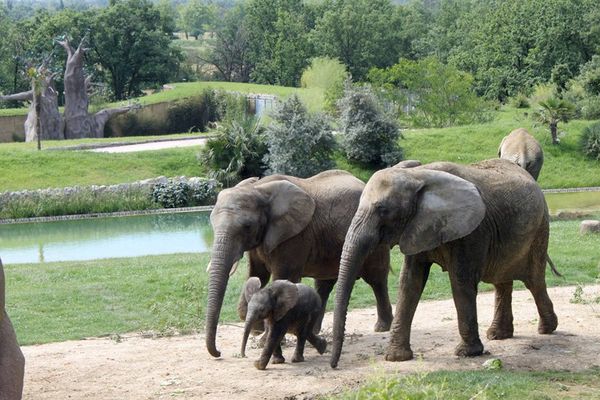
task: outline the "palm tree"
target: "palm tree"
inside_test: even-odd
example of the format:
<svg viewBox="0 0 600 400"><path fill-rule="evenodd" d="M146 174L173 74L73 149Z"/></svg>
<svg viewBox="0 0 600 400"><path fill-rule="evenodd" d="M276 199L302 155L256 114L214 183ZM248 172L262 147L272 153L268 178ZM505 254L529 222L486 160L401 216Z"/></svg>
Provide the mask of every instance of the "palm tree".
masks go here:
<svg viewBox="0 0 600 400"><path fill-rule="evenodd" d="M534 117L540 122L548 125L552 138L552 143L557 144L561 143L558 137L558 128L557 126L559 122L566 122L574 116L575 112L575 108L573 104L565 100L556 98L550 98L545 101L541 101L539 104L540 108L534 113Z"/></svg>

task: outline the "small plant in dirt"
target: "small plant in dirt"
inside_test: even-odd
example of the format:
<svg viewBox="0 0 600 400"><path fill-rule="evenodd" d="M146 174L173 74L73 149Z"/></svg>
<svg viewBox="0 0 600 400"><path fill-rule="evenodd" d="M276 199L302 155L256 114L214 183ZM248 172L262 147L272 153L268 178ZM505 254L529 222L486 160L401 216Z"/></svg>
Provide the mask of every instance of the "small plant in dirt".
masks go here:
<svg viewBox="0 0 600 400"><path fill-rule="evenodd" d="M596 160L600 160L600 123L596 123L585 128L582 134L580 141L581 150L586 157Z"/></svg>
<svg viewBox="0 0 600 400"><path fill-rule="evenodd" d="M355 86L347 81L345 89L344 96L338 103L340 114L339 124L343 135L342 146L344 152L349 161L372 167L383 167L392 165L402 160L403 156L402 150L398 143L401 136L399 128L394 118L387 113L373 91L370 86Z"/></svg>
<svg viewBox="0 0 600 400"><path fill-rule="evenodd" d="M262 176L266 168L263 162L263 158L267 152L267 147L264 135L264 129L256 118L244 115L230 118L226 118L221 127L219 127L215 136L208 140L206 144L198 155L198 161L208 169L208 176L222 183L225 187L229 187L246 178L254 176Z"/></svg>
<svg viewBox="0 0 600 400"><path fill-rule="evenodd" d="M306 108L295 94L285 102L273 114L274 122L266 129L266 139L269 151L265 158L270 173L279 173L302 177L307 177L334 167L333 155L336 145L328 119L322 114L309 114Z"/></svg>

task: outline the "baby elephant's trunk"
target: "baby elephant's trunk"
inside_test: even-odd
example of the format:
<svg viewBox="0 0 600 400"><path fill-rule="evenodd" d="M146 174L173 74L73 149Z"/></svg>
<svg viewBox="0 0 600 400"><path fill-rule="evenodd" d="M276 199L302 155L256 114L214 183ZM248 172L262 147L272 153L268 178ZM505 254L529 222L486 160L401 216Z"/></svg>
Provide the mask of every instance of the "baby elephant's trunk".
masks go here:
<svg viewBox="0 0 600 400"><path fill-rule="evenodd" d="M253 320L252 320L249 315L246 319L243 338L241 348L241 357L246 357L245 352L246 347L248 338L251 331L252 330Z"/></svg>

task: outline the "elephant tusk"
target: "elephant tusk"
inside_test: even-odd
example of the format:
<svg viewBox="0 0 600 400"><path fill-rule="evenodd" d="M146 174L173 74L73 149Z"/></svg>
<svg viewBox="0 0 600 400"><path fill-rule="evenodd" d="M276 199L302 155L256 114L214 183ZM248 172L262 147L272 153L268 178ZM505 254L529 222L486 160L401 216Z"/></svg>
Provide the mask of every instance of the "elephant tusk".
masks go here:
<svg viewBox="0 0 600 400"><path fill-rule="evenodd" d="M211 261L213 260L209 260L209 261L206 268L206 272L208 273L210 271L211 267Z"/></svg>
<svg viewBox="0 0 600 400"><path fill-rule="evenodd" d="M240 260L239 260L237 261L236 261L233 265L231 270L229 274L230 277L235 273L238 267Z"/></svg>

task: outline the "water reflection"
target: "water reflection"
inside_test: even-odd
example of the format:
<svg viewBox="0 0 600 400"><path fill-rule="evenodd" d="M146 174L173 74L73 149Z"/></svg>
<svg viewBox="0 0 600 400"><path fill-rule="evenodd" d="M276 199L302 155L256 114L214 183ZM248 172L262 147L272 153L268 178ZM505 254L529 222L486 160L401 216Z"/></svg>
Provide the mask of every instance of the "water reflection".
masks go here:
<svg viewBox="0 0 600 400"><path fill-rule="evenodd" d="M181 253L195 253L208 251L212 243L212 233L209 222L209 214L205 212L185 213L90 219L36 223L0 225L0 256L5 264L87 260L105 258Z"/></svg>

